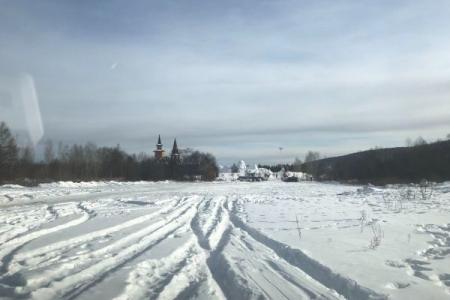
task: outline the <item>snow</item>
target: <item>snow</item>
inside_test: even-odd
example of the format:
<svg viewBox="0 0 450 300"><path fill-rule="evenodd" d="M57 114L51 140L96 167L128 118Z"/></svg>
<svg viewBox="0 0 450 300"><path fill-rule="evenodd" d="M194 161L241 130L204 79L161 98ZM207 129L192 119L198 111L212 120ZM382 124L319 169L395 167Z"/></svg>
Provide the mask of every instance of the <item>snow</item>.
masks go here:
<svg viewBox="0 0 450 300"><path fill-rule="evenodd" d="M338 299L446 299L450 297L450 183L435 184L431 196L422 194L417 187L394 185L385 188L312 182L285 183L276 180L254 183L233 181L231 176L224 176L223 181L207 183L143 182L58 182L31 188L14 185L0 186L0 298L59 299L63 298L94 299L304 299L315 298Z"/></svg>
<svg viewBox="0 0 450 300"><path fill-rule="evenodd" d="M239 163L239 176L245 176L246 174L247 167L245 162L242 159Z"/></svg>

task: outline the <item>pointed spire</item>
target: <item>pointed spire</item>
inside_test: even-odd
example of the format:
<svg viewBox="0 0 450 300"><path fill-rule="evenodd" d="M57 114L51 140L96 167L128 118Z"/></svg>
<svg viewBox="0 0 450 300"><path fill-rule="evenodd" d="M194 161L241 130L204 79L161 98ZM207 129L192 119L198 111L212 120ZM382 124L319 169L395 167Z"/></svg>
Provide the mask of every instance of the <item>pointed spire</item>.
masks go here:
<svg viewBox="0 0 450 300"><path fill-rule="evenodd" d="M163 146L161 142L161 138L159 134L158 137L158 142L156 146L156 150L153 151L157 160L159 160L163 158L164 154Z"/></svg>
<svg viewBox="0 0 450 300"><path fill-rule="evenodd" d="M179 152L176 139L175 137L173 146L172 151L172 156L177 155L179 155Z"/></svg>

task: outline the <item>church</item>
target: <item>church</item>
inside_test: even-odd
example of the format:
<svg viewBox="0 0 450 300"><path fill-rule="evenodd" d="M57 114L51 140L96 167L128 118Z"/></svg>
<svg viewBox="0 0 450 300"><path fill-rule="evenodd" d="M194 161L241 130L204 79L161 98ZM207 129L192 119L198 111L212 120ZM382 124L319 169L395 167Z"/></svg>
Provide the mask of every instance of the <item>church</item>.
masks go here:
<svg viewBox="0 0 450 300"><path fill-rule="evenodd" d="M154 151L154 157L151 165L154 171L158 174L155 178L159 179L167 179L191 181L209 180L213 180L217 177L218 169L215 158L210 154L197 151L185 151L182 159L176 138L174 139L172 149L169 156L163 146L160 135L158 135L157 143Z"/></svg>
<svg viewBox="0 0 450 300"><path fill-rule="evenodd" d="M152 152L154 152L154 158L159 161L165 159L165 151L163 148L163 144L162 144L160 135L158 135L158 140L156 145L156 149ZM170 160L172 161L179 162L180 160L180 155L179 150L177 144L176 138L175 138L170 156Z"/></svg>

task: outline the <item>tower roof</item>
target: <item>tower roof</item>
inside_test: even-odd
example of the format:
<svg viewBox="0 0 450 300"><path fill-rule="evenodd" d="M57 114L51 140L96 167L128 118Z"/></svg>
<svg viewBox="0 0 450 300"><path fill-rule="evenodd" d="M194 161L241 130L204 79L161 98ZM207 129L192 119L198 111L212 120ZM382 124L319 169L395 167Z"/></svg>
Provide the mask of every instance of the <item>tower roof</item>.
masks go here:
<svg viewBox="0 0 450 300"><path fill-rule="evenodd" d="M179 152L176 139L175 137L173 147L172 149L172 153L170 154L175 155L179 155Z"/></svg>
<svg viewBox="0 0 450 300"><path fill-rule="evenodd" d="M158 142L156 146L156 149L152 152L154 152L155 158L159 160L163 158L164 154L163 146L161 142L161 138L159 134L158 136Z"/></svg>

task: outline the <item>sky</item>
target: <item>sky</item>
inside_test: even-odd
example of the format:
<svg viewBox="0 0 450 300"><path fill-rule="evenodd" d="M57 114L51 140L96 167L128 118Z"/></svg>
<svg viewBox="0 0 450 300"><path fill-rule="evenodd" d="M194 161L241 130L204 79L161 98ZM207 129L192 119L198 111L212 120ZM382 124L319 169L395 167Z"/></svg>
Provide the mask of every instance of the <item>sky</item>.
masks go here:
<svg viewBox="0 0 450 300"><path fill-rule="evenodd" d="M0 108L5 119L8 114L4 91L10 78L24 73L33 78L43 124L44 138L67 143L84 143L88 141L110 146L118 144L129 153L152 152L159 133L166 148L170 148L175 136L180 148L192 148L213 153L221 164L230 164L241 159L251 163L292 162L295 157L302 158L308 150L318 151L327 157L378 147L404 146L406 139L421 136L430 141L446 137L450 129L450 0L423 1L319 1L283 0L179 1L128 1L0 0Z"/></svg>

